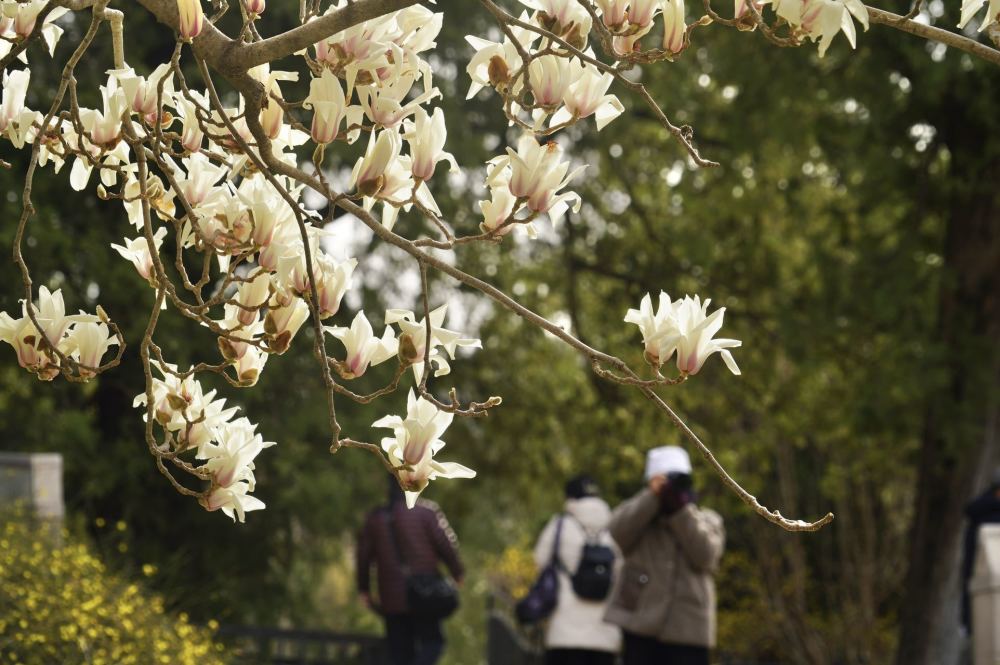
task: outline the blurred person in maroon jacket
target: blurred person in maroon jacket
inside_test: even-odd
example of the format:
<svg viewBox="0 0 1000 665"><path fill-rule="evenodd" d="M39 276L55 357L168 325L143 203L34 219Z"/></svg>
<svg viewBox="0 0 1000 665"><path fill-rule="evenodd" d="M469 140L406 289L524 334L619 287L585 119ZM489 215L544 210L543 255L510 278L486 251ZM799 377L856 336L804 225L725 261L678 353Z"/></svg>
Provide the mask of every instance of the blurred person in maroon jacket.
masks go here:
<svg viewBox="0 0 1000 665"><path fill-rule="evenodd" d="M440 620L412 613L407 602L406 568L411 574L436 573L442 562L458 585L462 583L464 569L457 550L457 538L440 508L432 502L420 499L412 509L407 509L404 495L395 479L389 476L389 503L370 512L359 535L357 549L357 585L363 601L369 608L381 614L385 622L387 644L393 665L432 665L438 661L445 647ZM374 564L376 571L377 593L374 599L371 588L371 568Z"/></svg>

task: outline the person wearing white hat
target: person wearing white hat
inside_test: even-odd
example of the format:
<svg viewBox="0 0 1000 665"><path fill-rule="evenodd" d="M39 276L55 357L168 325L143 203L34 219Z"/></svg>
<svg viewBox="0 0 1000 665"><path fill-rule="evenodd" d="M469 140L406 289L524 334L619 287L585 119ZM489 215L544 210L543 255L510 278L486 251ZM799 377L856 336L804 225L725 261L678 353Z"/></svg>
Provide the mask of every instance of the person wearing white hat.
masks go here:
<svg viewBox="0 0 1000 665"><path fill-rule="evenodd" d="M645 472L646 487L614 510L609 525L610 532L625 558L617 587L604 619L623 628L623 665L709 665L709 649L715 646L716 622L714 575L724 548L725 536L722 517L716 512L697 506L691 480L692 467L687 451L677 446L663 446L648 451Z"/></svg>

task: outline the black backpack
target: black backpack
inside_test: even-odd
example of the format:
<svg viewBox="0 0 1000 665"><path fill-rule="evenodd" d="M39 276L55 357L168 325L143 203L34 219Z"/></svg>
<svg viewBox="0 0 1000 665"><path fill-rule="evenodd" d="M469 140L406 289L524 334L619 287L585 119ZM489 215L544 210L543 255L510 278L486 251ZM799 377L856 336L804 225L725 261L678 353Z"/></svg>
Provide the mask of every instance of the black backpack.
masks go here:
<svg viewBox="0 0 1000 665"><path fill-rule="evenodd" d="M614 552L610 547L594 542L589 542L583 547L579 564L576 571L571 575L572 587L576 595L585 600L598 601L604 600L608 595L612 586L615 556Z"/></svg>

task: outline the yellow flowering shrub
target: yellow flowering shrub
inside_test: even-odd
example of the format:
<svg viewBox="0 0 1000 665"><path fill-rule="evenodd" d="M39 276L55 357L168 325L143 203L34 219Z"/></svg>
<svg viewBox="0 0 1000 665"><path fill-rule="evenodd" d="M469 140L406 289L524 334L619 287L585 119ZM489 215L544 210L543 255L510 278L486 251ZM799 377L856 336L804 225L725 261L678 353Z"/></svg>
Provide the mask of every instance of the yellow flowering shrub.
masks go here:
<svg viewBox="0 0 1000 665"><path fill-rule="evenodd" d="M495 591L510 598L515 599L522 597L527 593L537 574L537 569L531 552L525 548L521 547L509 546L489 563L488 568Z"/></svg>
<svg viewBox="0 0 1000 665"><path fill-rule="evenodd" d="M221 665L226 662L221 646L213 642L209 630L191 625L185 615L174 616L165 612L162 599L128 580L109 572L87 544L73 539L64 531L59 543L43 525L15 514L0 514L0 665L90 664L95 665Z"/></svg>

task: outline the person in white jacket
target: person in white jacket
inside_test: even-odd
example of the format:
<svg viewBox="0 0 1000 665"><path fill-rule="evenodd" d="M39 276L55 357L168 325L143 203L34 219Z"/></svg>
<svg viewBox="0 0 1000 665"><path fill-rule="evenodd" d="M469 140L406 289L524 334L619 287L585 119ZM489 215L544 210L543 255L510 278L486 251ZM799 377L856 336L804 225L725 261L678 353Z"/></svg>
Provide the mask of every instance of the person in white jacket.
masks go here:
<svg viewBox="0 0 1000 665"><path fill-rule="evenodd" d="M621 559L617 546L607 529L611 514L608 504L600 498L597 485L589 476L581 475L570 480L565 487L566 499L563 512L553 516L542 531L534 550L534 558L537 566L541 569L550 563L560 519L562 523L559 538L558 559L559 594L557 606L548 621L545 635L546 665L613 665L621 644L621 633L618 627L604 621L604 616L610 596L600 601L582 599L574 593L571 576L579 564L585 544L601 544L615 551L616 568Z"/></svg>

